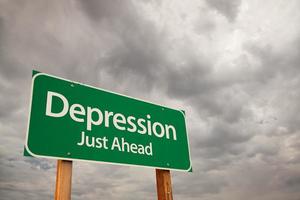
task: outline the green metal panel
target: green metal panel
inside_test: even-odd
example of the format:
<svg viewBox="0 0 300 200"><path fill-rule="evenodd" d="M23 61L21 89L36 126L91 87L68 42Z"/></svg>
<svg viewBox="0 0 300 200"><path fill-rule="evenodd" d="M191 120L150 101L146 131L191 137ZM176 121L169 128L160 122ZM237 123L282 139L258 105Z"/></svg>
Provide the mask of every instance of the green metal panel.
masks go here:
<svg viewBox="0 0 300 200"><path fill-rule="evenodd" d="M101 89L41 73L33 73L31 108L26 142L25 147L29 154L36 157L45 157L59 159L92 161L119 164L144 166L157 168L181 170L187 171L191 170L191 166L188 141L184 114L181 110L177 110L107 91Z"/></svg>

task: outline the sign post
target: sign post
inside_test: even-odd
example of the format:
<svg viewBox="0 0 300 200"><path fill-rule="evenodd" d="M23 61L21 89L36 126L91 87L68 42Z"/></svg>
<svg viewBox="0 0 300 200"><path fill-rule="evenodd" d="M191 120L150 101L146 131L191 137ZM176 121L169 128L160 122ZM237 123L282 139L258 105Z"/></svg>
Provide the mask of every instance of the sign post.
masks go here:
<svg viewBox="0 0 300 200"><path fill-rule="evenodd" d="M56 183L55 200L71 200L71 193L72 175L72 161L62 160L58 160L57 163L57 168Z"/></svg>
<svg viewBox="0 0 300 200"><path fill-rule="evenodd" d="M170 170L166 170L156 169L156 176L157 192L158 200L173 200L172 189L171 177Z"/></svg>

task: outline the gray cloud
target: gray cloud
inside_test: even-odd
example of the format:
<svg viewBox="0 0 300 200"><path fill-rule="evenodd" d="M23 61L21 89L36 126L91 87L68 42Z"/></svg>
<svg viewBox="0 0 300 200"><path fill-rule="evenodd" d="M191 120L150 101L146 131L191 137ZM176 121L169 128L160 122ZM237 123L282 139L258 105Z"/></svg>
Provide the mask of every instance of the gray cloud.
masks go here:
<svg viewBox="0 0 300 200"><path fill-rule="evenodd" d="M300 186L300 177L292 177L286 181L286 186L288 189L296 191L299 190Z"/></svg>
<svg viewBox="0 0 300 200"><path fill-rule="evenodd" d="M78 1L77 1L83 9L84 11L91 19L95 21L99 21L105 19L112 20L116 19L121 20L125 17L126 19L129 16L133 17L136 12L131 2L126 2L119 0L112 1L104 0L99 1L93 0L86 1L80 0Z"/></svg>
<svg viewBox="0 0 300 200"><path fill-rule="evenodd" d="M234 21L237 16L239 11L239 7L241 3L241 0L225 1L227 0L207 0L206 3L226 17L230 22Z"/></svg>

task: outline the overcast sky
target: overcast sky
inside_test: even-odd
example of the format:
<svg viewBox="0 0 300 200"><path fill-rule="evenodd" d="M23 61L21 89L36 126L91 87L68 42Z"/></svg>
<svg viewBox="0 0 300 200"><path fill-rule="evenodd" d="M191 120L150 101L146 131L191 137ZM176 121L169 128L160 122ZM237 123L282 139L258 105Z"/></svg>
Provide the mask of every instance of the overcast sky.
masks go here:
<svg viewBox="0 0 300 200"><path fill-rule="evenodd" d="M172 172L174 200L239 200L244 199L267 200L299 200L300 196L300 6L300 0L217 0L187 1L177 0L151 1L101 0L35 1L0 0L0 189L0 200L15 199L32 200L53 199L55 186L56 160L51 160L22 157L27 125L31 82L31 70L34 69L69 79L187 111L186 112L194 173ZM151 200L156 198L155 174L154 169L74 162L73 171L72 199Z"/></svg>

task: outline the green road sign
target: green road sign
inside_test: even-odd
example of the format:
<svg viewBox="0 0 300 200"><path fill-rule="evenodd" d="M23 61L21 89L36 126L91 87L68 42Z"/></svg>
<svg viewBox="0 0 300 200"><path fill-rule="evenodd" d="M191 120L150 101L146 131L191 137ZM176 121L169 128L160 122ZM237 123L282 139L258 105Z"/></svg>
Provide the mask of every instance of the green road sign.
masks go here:
<svg viewBox="0 0 300 200"><path fill-rule="evenodd" d="M33 76L32 85L32 92L30 114L25 150L31 155L35 157L42 157L71 160L81 160L151 167L165 169L183 170L187 171L191 170L191 164L189 152L189 146L185 122L185 116L182 111L169 108L111 92L90 86L56 77L42 73L38 73Z"/></svg>

